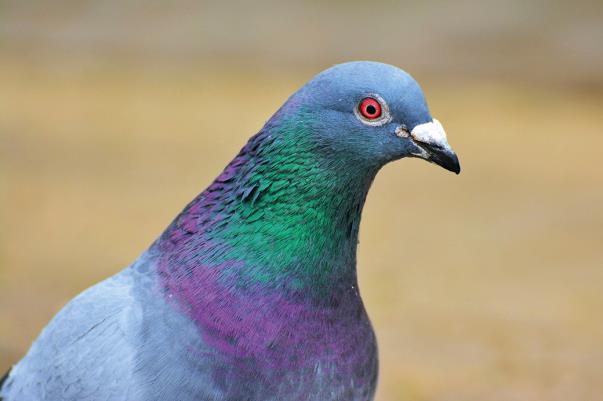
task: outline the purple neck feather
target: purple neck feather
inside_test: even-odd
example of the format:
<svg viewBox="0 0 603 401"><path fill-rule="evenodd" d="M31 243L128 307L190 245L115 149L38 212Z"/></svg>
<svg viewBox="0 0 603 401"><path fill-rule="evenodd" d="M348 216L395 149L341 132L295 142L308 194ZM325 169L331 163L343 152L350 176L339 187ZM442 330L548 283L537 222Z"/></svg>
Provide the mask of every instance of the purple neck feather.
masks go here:
<svg viewBox="0 0 603 401"><path fill-rule="evenodd" d="M311 367L319 361L347 372L368 363L374 352L374 347L363 348L358 346L374 339L357 287L355 266L358 229L362 207L376 170L360 175L355 172L338 171L314 157L312 144L302 141L305 128L287 120L291 105L287 105L272 118L260 133L253 137L237 156L205 191L193 200L151 247L151 253L156 258L163 291L168 300L195 322L204 341L226 358L243 363L250 360L267 369L284 369Z"/></svg>

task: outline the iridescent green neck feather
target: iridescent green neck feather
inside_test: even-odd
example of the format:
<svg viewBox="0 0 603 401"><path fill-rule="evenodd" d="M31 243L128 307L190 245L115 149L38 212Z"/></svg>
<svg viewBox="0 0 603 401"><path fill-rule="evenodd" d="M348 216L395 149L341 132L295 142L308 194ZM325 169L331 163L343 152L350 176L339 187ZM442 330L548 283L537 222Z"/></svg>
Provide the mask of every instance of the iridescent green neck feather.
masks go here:
<svg viewBox="0 0 603 401"><path fill-rule="evenodd" d="M165 233L180 250L194 255L203 266L244 261L244 267L230 272L240 285L257 283L287 289L295 292L306 289L323 293L341 285L356 285L356 250L361 211L370 185L378 169L376 165L342 162L328 153L332 150L316 141L302 108L292 113L279 112L257 135L253 137L210 187L195 199Z"/></svg>

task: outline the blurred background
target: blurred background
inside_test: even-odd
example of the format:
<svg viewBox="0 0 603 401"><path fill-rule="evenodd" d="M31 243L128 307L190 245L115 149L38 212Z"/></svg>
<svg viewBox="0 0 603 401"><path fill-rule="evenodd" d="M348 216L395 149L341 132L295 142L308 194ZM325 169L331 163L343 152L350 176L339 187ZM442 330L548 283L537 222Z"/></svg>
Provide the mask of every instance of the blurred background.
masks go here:
<svg viewBox="0 0 603 401"><path fill-rule="evenodd" d="M0 371L19 359L51 317L79 291L125 267L143 251L191 198L201 191L290 94L314 74L333 64L354 59L372 59L399 65L422 83L433 114L443 123L464 169L459 177L419 160L403 160L386 167L378 176L364 212L359 253L360 284L380 342L381 372L377 401L601 400L603 389L603 23L602 1L471 1L275 1L236 2L108 0L100 1L0 1Z"/></svg>

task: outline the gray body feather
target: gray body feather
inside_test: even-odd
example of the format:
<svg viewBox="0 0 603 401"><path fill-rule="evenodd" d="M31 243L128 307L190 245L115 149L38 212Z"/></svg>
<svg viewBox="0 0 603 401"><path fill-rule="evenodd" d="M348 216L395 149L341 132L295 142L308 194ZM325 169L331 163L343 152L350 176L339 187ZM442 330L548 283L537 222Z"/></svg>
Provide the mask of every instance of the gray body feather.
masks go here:
<svg viewBox="0 0 603 401"><path fill-rule="evenodd" d="M165 302L151 259L143 255L134 265L83 292L68 303L45 328L22 360L14 366L0 391L0 400L5 401L227 401L261 400L270 401L297 400L311 401L340 400L369 400L374 389L354 389L348 378L336 377L332 366L316 366L313 371L282 376L279 382L268 388L261 380L250 377L241 382L238 370L224 365L213 349L204 344L194 324L184 315ZM375 352L374 366L367 368L376 375L377 361Z"/></svg>
<svg viewBox="0 0 603 401"><path fill-rule="evenodd" d="M361 211L372 181L382 165L404 157L420 157L459 174L459 160L448 144L441 124L431 116L419 85L408 74L392 66L371 62L352 62L326 69L293 95L239 153L211 185L185 208L145 254L131 267L78 295L54 318L0 387L0 401L196 401L372 401L378 372L376 340L357 288L356 255Z"/></svg>

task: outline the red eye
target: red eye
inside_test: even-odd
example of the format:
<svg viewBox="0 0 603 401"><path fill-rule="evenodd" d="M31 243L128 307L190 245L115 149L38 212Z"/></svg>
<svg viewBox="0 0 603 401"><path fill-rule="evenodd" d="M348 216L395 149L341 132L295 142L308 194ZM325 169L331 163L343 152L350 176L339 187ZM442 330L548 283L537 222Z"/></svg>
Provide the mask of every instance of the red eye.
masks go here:
<svg viewBox="0 0 603 401"><path fill-rule="evenodd" d="M376 99L369 97L363 99L360 103L358 107L360 113L363 117L367 119L372 120L379 118L382 114L382 108L380 103Z"/></svg>

